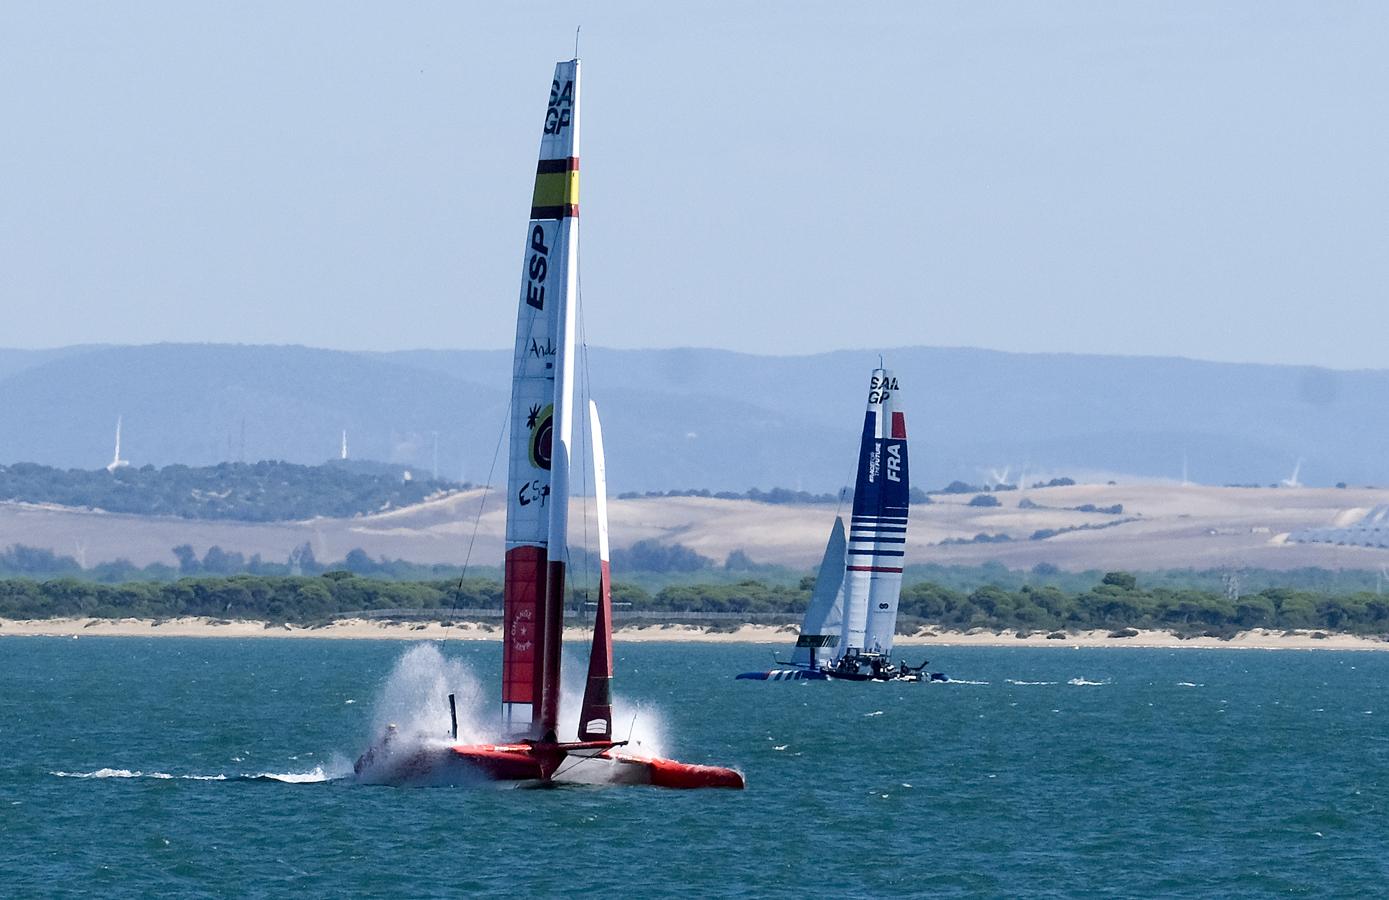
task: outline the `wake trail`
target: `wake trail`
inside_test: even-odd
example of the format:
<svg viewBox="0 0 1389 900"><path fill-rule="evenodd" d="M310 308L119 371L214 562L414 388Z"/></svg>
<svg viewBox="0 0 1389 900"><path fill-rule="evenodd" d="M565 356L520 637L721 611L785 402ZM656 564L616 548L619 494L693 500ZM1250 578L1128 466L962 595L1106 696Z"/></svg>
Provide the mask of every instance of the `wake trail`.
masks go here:
<svg viewBox="0 0 1389 900"><path fill-rule="evenodd" d="M326 771L321 765L307 772L294 772L218 773L214 774L174 773L113 768L103 768L89 772L50 771L49 775L60 778L89 779L111 779L178 780L212 782L275 782L291 784L325 783L349 778L350 772Z"/></svg>

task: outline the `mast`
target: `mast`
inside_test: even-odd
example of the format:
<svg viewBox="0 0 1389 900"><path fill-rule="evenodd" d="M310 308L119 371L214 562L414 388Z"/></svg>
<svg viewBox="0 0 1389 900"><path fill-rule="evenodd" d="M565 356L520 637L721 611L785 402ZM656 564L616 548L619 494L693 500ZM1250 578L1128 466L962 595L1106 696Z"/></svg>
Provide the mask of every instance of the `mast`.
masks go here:
<svg viewBox="0 0 1389 900"><path fill-rule="evenodd" d="M589 401L589 417L591 426L596 510L600 563L599 597L595 612L593 641L590 653L587 679L580 713L578 735L580 740L610 740L612 735L611 683L613 677L610 561L606 495L605 457L596 402Z"/></svg>
<svg viewBox="0 0 1389 900"><path fill-rule="evenodd" d="M504 592L503 723L509 732L552 739L558 718L559 686L572 427L574 319L578 241L579 60L557 63L545 115L530 218L526 233L514 358L510 429L507 531Z"/></svg>
<svg viewBox="0 0 1389 900"><path fill-rule="evenodd" d="M890 371L878 367L872 374L862 437L845 568L845 639L840 655L847 650L887 653L892 649L902 576L909 507L909 489L905 416L895 408L899 382Z"/></svg>

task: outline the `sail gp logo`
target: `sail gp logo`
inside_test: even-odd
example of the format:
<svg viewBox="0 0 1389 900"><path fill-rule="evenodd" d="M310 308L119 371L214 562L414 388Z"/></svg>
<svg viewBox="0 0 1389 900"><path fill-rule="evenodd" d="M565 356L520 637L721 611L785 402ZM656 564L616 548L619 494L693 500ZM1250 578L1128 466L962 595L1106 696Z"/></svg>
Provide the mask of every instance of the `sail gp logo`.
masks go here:
<svg viewBox="0 0 1389 900"><path fill-rule="evenodd" d="M887 480L895 482L900 482L901 458L901 448L900 444L892 444L887 447L888 454L887 467Z"/></svg>
<svg viewBox="0 0 1389 900"><path fill-rule="evenodd" d="M560 81L555 80L552 84L549 107L546 114L544 134L549 135L557 135L563 129L571 125L572 121L574 94L574 85L572 80L566 81L561 89Z"/></svg>
<svg viewBox="0 0 1389 900"><path fill-rule="evenodd" d="M881 377L873 375L870 382L870 392L868 398L868 403L874 405L887 402L892 393L898 390L898 382L894 375Z"/></svg>
<svg viewBox="0 0 1389 900"><path fill-rule="evenodd" d="M879 473L881 465L881 443L875 443L868 462L868 482L875 483Z"/></svg>

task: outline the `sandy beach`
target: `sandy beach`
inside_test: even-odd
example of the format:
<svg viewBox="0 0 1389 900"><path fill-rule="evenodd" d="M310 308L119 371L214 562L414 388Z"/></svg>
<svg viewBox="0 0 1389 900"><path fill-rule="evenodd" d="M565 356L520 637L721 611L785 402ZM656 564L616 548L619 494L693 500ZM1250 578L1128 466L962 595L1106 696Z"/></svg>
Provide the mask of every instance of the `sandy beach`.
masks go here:
<svg viewBox="0 0 1389 900"><path fill-rule="evenodd" d="M500 625L479 623L405 623L358 619L339 620L322 626L270 625L261 622L182 618L160 621L141 619L60 618L35 620L0 620L0 636L262 638L283 639L500 640ZM1062 649L1109 647L1196 649L1389 650L1389 642L1378 638L1304 630L1291 632L1257 629L1241 633L1229 640L1206 637L1182 639L1167 631L1143 630L1130 637L1112 637L1104 630L1078 632L1050 639L1045 631L1024 635L976 630L969 633L928 629L913 635L898 635L896 647L992 646L997 647L1038 646ZM662 642L749 643L790 646L796 626L743 625L733 630L710 630L701 626L665 624L617 628L613 636L617 642ZM566 641L583 641L591 634L587 629L566 628Z"/></svg>

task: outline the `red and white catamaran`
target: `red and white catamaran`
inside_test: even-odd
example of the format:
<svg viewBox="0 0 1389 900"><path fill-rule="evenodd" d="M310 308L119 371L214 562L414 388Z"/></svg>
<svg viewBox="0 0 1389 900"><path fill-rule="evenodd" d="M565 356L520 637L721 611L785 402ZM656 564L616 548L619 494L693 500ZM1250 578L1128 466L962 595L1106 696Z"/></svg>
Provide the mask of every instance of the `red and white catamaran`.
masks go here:
<svg viewBox="0 0 1389 900"><path fill-rule="evenodd" d="M733 769L684 763L634 753L613 736L611 694L613 671L610 582L603 450L596 404L590 406L601 572L594 631L576 741L560 741L561 662L574 412L575 330L577 292L580 62L576 59L557 63L545 117L530 218L526 236L513 369L504 594L505 613L502 686L504 744L454 744L432 750L410 750L391 767L406 780L453 780L452 775L504 782L641 784L675 788L744 787L743 775ZM374 761L364 756L357 769L369 775Z"/></svg>

